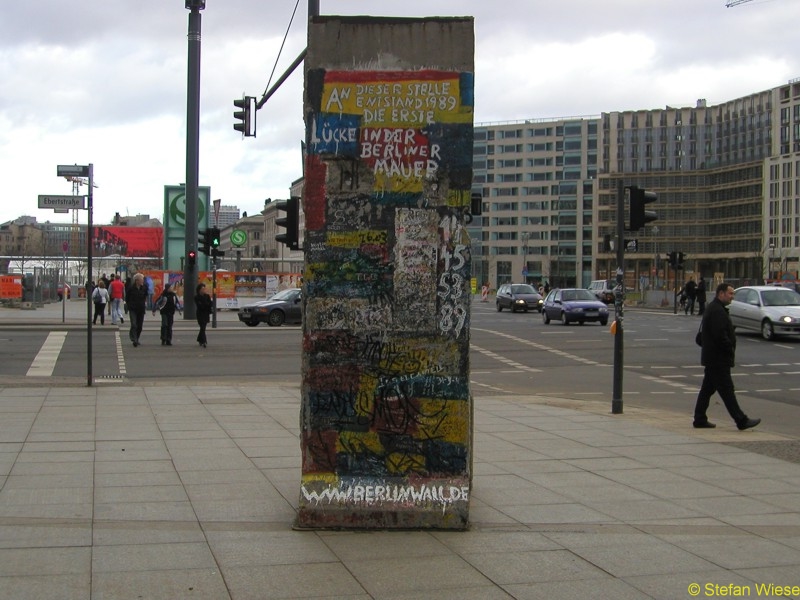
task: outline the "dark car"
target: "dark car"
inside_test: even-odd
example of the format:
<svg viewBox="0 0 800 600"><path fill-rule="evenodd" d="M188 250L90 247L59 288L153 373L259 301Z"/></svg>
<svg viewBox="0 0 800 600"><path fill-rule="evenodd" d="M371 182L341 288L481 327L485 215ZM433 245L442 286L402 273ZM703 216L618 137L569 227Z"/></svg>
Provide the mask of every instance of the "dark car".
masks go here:
<svg viewBox="0 0 800 600"><path fill-rule="evenodd" d="M542 296L530 284L503 284L498 289L496 296L496 308L499 313L504 308L508 308L513 312L535 310L541 312L542 308L543 300Z"/></svg>
<svg viewBox="0 0 800 600"><path fill-rule="evenodd" d="M582 288L570 288L560 289L556 288L550 291L545 299L542 313L544 324L549 324L551 320L559 320L565 325L575 321L582 325L586 322L596 321L603 325L607 324L609 317L609 310L605 303L597 299L593 292Z"/></svg>
<svg viewBox="0 0 800 600"><path fill-rule="evenodd" d="M270 298L242 307L238 312L239 320L249 326L253 327L263 322L271 326L279 326L285 323L302 323L302 298L300 288L282 290Z"/></svg>

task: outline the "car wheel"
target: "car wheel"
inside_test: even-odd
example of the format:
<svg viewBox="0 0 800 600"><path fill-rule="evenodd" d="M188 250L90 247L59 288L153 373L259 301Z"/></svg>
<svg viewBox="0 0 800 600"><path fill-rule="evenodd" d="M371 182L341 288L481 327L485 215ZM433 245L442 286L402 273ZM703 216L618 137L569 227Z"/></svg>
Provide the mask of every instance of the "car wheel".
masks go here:
<svg viewBox="0 0 800 600"><path fill-rule="evenodd" d="M601 325L602 326L606 326L608 322L608 320L607 319L603 319L599 321Z"/></svg>
<svg viewBox="0 0 800 600"><path fill-rule="evenodd" d="M502 307L499 302L496 305L497 312L502 312Z"/></svg>
<svg viewBox="0 0 800 600"><path fill-rule="evenodd" d="M565 312L562 312L561 315L561 324L565 326L569 324L569 322L568 320Z"/></svg>
<svg viewBox="0 0 800 600"><path fill-rule="evenodd" d="M543 322L546 326L547 325L550 323L550 319L546 311L542 310L541 314L542 314Z"/></svg>
<svg viewBox="0 0 800 600"><path fill-rule="evenodd" d="M765 319L762 323L761 330L762 337L766 340L770 340L774 338L774 328L771 322Z"/></svg>
<svg viewBox="0 0 800 600"><path fill-rule="evenodd" d="M249 327L254 327L258 325L259 323L259 321L255 320L250 320L243 322Z"/></svg>
<svg viewBox="0 0 800 600"><path fill-rule="evenodd" d="M285 316L283 312L279 310L274 310L269 313L267 318L267 322L269 326L278 326L282 325L285 321Z"/></svg>

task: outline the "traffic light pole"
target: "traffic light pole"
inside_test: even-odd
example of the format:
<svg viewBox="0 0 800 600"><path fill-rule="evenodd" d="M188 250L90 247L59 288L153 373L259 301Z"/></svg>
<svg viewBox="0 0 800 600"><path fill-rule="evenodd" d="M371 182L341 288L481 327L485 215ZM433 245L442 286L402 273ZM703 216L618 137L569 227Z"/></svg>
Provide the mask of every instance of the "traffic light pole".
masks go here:
<svg viewBox="0 0 800 600"><path fill-rule="evenodd" d="M623 414L623 352L624 348L623 325L624 302L625 296L624 273L624 237L625 223L624 219L625 191L622 180L619 180L617 186L617 232L616 257L618 265L616 276L615 301L614 346L614 358L612 404L612 414Z"/></svg>
<svg viewBox="0 0 800 600"><path fill-rule="evenodd" d="M200 84L201 18L200 10L205 7L205 0L194 0L185 4L190 10L188 25L187 129L186 158L185 217L185 257L197 248L199 157ZM198 278L197 266L187 260L184 265L184 320L194 320L196 316L194 296Z"/></svg>

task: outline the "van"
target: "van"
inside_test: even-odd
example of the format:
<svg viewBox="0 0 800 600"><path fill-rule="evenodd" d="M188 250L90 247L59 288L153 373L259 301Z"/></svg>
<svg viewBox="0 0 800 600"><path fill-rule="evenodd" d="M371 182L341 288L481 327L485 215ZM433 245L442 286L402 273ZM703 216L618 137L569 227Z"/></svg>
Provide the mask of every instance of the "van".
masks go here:
<svg viewBox="0 0 800 600"><path fill-rule="evenodd" d="M596 280L591 282L588 288L599 300L607 304L613 304L615 301L614 290L616 283L610 280Z"/></svg>

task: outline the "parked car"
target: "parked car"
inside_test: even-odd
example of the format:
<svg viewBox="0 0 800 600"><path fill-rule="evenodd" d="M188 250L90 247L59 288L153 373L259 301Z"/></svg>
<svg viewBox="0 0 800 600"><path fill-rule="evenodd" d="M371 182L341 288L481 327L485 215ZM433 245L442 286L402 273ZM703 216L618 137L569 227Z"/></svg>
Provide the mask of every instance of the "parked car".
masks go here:
<svg viewBox="0 0 800 600"><path fill-rule="evenodd" d="M745 286L735 290L734 297L729 308L729 313L734 327L759 332L765 340L770 340L779 335L800 335L800 293L784 287L774 286Z"/></svg>
<svg viewBox="0 0 800 600"><path fill-rule="evenodd" d="M612 304L615 302L614 289L616 285L612 280L596 280L591 282L588 288L599 300L607 304Z"/></svg>
<svg viewBox="0 0 800 600"><path fill-rule="evenodd" d="M271 326L279 326L285 323L302 323L302 297L300 288L294 288L281 291L267 299L240 308L238 312L239 320L252 328L263 322Z"/></svg>
<svg viewBox="0 0 800 600"><path fill-rule="evenodd" d="M562 324L567 325L572 322L577 322L581 324L592 321L596 321L603 325L607 324L609 316L609 311L606 304L597 299L595 295L587 289L579 288L569 288L561 289L557 288L550 291L544 301L542 315L544 324L549 324L552 319L560 320Z"/></svg>
<svg viewBox="0 0 800 600"><path fill-rule="evenodd" d="M508 308L513 312L535 310L541 312L543 303L543 298L535 289L532 285L526 284L503 284L498 289L496 296L496 307L498 312L502 312L503 308Z"/></svg>

